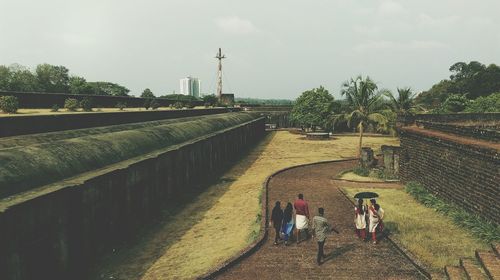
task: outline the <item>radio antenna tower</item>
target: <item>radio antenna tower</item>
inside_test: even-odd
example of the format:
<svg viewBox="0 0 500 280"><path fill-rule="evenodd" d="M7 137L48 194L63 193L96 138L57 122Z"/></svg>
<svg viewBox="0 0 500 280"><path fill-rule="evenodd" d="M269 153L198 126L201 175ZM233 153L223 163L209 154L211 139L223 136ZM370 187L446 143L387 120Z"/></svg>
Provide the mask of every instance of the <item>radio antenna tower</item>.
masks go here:
<svg viewBox="0 0 500 280"><path fill-rule="evenodd" d="M217 79L218 77L217 86L217 96L219 100L221 100L222 94L222 59L226 59L225 55L222 55L221 48L219 48L219 50L215 58L219 59L218 60L218 70Z"/></svg>

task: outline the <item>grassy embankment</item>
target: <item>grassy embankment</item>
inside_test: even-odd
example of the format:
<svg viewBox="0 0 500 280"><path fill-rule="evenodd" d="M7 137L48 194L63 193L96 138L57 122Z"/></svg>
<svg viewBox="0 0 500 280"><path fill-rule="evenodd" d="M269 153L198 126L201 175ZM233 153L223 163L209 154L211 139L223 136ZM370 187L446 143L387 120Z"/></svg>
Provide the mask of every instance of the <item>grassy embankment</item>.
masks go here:
<svg viewBox="0 0 500 280"><path fill-rule="evenodd" d="M387 227L391 233L391 237L397 242L401 244L434 272L441 272L445 265L457 265L460 257L473 257L475 249L486 249L488 245L486 242L477 239L466 229L457 225L448 217L435 211L434 209L426 207L417 201L409 194L402 189L381 189L343 188L350 197L353 197L355 193L365 191L374 191L380 195L378 201L386 213L384 220Z"/></svg>
<svg viewBox="0 0 500 280"><path fill-rule="evenodd" d="M117 257L105 261L100 273L105 277L111 276L121 279L162 279L193 278L206 272L234 255L253 242L260 228L261 205L259 199L265 178L280 169L295 165L320 161L355 157L358 138L354 136L340 137L334 140L320 141L306 141L302 136L283 131L269 134L264 141L230 169L218 184L213 185L168 220L159 225L157 230L140 241L138 245L119 253ZM377 153L382 145L399 145L398 139L390 137L365 137L364 145L373 147Z"/></svg>

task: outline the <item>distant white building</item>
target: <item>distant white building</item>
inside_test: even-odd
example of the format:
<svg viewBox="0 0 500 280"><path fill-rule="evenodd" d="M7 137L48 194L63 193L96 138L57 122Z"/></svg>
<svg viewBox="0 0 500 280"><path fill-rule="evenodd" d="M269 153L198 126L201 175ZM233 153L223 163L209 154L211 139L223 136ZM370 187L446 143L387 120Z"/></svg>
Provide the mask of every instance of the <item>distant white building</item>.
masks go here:
<svg viewBox="0 0 500 280"><path fill-rule="evenodd" d="M180 94L189 95L199 98L200 97L201 87L201 81L197 78L192 77L188 76L187 78L181 79L180 80Z"/></svg>

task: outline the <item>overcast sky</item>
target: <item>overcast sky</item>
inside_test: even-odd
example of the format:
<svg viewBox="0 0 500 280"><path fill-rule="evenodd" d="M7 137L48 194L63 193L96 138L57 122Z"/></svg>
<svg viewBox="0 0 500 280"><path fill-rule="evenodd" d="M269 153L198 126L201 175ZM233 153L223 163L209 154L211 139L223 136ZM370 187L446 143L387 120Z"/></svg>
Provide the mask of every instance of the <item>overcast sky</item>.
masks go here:
<svg viewBox="0 0 500 280"><path fill-rule="evenodd" d="M83 76L89 81L112 81L128 87L135 96L148 86L158 96L179 90L179 79L190 75L202 79L202 92L216 92L216 51L220 46L228 58L223 61L224 73L224 92L234 92L237 97L278 98L295 98L305 90L322 85L338 98L341 83L356 74L370 75L382 87L392 89L407 85L418 91L425 90L438 81L449 76L448 67L458 61L477 60L486 64L500 64L500 0L432 0L404 1L382 0L266 0L166 0L162 1L98 0L0 0L0 64L18 63L32 68L41 63L63 65L70 69L71 74Z"/></svg>

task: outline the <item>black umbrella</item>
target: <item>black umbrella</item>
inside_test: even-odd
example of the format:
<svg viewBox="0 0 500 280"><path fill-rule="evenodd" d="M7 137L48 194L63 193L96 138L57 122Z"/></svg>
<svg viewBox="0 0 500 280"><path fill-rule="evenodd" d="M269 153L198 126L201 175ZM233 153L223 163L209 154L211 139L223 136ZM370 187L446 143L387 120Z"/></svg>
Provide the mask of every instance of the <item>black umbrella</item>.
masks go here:
<svg viewBox="0 0 500 280"><path fill-rule="evenodd" d="M368 199L380 197L379 196L377 193L373 192L361 192L356 194L355 194L354 198L359 199Z"/></svg>

